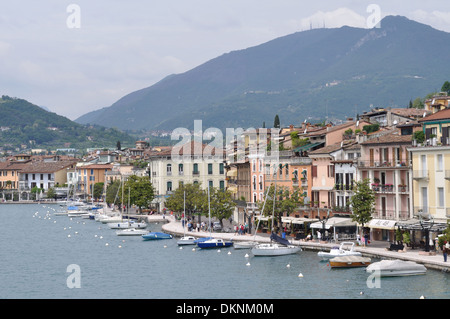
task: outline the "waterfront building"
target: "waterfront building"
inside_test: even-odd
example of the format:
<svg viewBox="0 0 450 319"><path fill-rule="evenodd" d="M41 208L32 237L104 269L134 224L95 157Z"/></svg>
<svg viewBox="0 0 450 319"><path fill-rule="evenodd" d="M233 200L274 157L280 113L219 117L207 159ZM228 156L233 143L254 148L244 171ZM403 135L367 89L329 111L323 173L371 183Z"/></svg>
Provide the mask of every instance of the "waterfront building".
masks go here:
<svg viewBox="0 0 450 319"><path fill-rule="evenodd" d="M361 157L358 163L358 180L370 179L372 189L375 193L375 214L372 216L374 220L385 220L388 227L380 227L373 225L372 229L372 233L371 237L376 240L394 240L394 226L396 221L403 221L412 218L412 211L410 203L411 167L410 156L407 149L411 144L412 135L401 135L398 130L379 132L372 137L361 143Z"/></svg>
<svg viewBox="0 0 450 319"><path fill-rule="evenodd" d="M52 161L29 161L22 167L19 173L19 191L20 193L26 192L28 197L30 192L34 187L40 188L45 193L49 189L59 185L63 185L67 183L67 171L75 168L76 164L76 159L72 160Z"/></svg>
<svg viewBox="0 0 450 319"><path fill-rule="evenodd" d="M100 163L96 164L86 163L77 163L75 171L77 181L76 192L88 195L92 194L93 190L94 184L99 183L106 183L106 177L113 167L113 163Z"/></svg>
<svg viewBox="0 0 450 319"><path fill-rule="evenodd" d="M199 183L203 189L210 187L225 189L225 171L224 154L223 149L216 148L194 141L182 145L153 151L148 153L149 159L149 165L148 167L151 180L155 190L155 198L154 203L159 211L163 210L165 207L164 203L166 198L182 184L194 183Z"/></svg>
<svg viewBox="0 0 450 319"><path fill-rule="evenodd" d="M450 120L450 109L443 109L423 118L419 121L423 126L423 131L425 134L425 141L421 143L414 142L412 146L408 148L412 155L413 174L412 175L414 195L413 200L414 214L418 214L421 212L430 214L435 220L445 222L450 218L450 144L449 140Z"/></svg>

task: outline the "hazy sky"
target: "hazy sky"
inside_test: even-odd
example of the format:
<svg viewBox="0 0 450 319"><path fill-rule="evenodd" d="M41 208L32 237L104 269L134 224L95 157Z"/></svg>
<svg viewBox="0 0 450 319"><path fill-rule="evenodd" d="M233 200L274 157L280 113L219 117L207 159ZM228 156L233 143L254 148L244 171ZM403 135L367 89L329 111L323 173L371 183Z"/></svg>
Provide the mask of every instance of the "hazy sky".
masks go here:
<svg viewBox="0 0 450 319"><path fill-rule="evenodd" d="M0 93L26 99L35 104L43 106L72 120L90 111L110 105L126 94L153 84L170 74L184 72L224 53L247 48L294 32L321 27L331 28L345 25L366 28L377 11L367 10L370 4L375 4L380 10L381 17L388 15L401 15L450 33L450 0L409 1L356 1L317 0L313 1L283 0L169 0L162 1L144 0L99 0L81 1L45 0L39 1L19 0L15 1L2 1L0 12Z"/></svg>

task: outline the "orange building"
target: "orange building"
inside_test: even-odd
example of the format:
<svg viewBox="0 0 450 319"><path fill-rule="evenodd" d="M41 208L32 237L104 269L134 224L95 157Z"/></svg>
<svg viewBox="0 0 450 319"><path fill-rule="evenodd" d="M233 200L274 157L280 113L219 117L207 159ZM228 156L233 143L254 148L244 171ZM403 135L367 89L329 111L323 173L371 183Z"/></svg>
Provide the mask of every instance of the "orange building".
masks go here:
<svg viewBox="0 0 450 319"><path fill-rule="evenodd" d="M109 164L87 164L81 165L76 167L76 173L78 177L78 190L85 193L92 194L93 189L93 185L97 183L106 183L106 175L113 169L113 164L107 163Z"/></svg>

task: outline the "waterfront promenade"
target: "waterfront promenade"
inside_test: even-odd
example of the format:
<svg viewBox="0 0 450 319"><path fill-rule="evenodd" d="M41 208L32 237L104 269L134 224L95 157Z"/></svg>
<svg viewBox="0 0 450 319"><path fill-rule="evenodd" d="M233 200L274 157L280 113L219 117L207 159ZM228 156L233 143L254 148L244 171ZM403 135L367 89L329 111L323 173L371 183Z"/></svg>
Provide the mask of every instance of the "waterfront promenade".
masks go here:
<svg viewBox="0 0 450 319"><path fill-rule="evenodd" d="M422 250L407 250L406 252L388 251L389 243L382 241L372 241L367 247L356 246L355 250L360 252L365 256L376 258L397 259L408 260L423 264L428 268L433 269L450 272L450 261L444 262L443 257L441 252L437 252L436 255L424 255ZM205 231L188 231L184 232L181 222L176 220L173 216L165 216L159 214L155 215L150 215L146 216L149 223L160 222L164 222L162 230L173 235L178 236L189 235L197 237L209 237L210 233ZM214 232L211 237L220 238L225 240L240 241L256 240L258 242L265 243L270 242L269 234L243 235L239 235L232 232ZM315 240L310 241L290 240L294 245L299 245L305 250L328 250L340 243L320 243Z"/></svg>

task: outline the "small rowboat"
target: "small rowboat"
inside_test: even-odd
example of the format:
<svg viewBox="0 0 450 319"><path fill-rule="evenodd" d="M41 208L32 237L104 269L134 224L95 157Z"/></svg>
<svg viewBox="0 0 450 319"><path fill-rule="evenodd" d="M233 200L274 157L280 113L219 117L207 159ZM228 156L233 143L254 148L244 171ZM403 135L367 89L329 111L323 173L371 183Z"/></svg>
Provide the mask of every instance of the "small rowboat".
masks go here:
<svg viewBox="0 0 450 319"><path fill-rule="evenodd" d="M366 257L356 256L342 256L340 257L335 257L329 260L329 264L331 268L344 268L361 267L365 267L371 264L371 259Z"/></svg>

